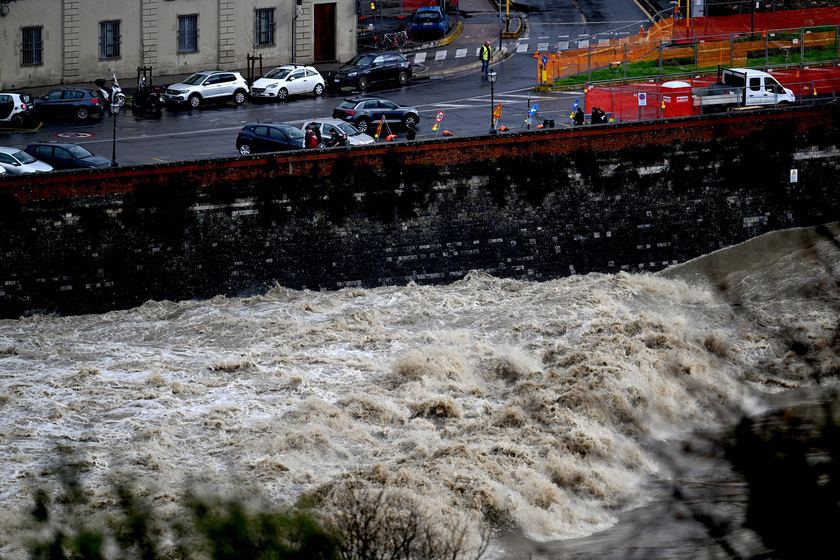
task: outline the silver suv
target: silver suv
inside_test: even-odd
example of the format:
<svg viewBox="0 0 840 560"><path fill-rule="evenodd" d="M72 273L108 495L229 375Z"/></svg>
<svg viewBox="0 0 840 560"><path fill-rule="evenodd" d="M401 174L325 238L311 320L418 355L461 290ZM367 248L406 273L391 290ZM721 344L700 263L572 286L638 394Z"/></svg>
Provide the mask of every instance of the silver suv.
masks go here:
<svg viewBox="0 0 840 560"><path fill-rule="evenodd" d="M165 101L168 103L187 104L195 109L205 101L226 101L231 98L237 105L244 103L248 89L247 81L243 78L239 72L215 70L196 72L182 82L168 86L165 92Z"/></svg>

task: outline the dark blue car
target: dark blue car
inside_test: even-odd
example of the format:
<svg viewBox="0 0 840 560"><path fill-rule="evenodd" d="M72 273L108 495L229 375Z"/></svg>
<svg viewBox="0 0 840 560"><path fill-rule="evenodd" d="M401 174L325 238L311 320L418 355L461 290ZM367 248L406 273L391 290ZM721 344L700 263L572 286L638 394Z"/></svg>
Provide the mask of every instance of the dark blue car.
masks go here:
<svg viewBox="0 0 840 560"><path fill-rule="evenodd" d="M289 124L256 123L245 125L238 135L236 142L237 150L243 155L260 152L269 152L302 149L304 145L305 133L299 129Z"/></svg>
<svg viewBox="0 0 840 560"><path fill-rule="evenodd" d="M98 167L108 167L112 165L111 160L94 154L82 147L71 143L47 142L28 144L24 151L39 160L49 164L55 169L80 169Z"/></svg>
<svg viewBox="0 0 840 560"><path fill-rule="evenodd" d="M434 6L420 7L415 14L411 29L412 38L416 40L433 39L438 39L444 37L448 29L448 15L439 7Z"/></svg>

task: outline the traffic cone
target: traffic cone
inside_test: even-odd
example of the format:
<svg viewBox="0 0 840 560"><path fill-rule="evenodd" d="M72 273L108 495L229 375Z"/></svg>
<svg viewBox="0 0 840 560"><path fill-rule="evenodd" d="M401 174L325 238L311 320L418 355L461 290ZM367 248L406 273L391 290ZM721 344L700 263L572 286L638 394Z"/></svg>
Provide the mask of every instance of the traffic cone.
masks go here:
<svg viewBox="0 0 840 560"><path fill-rule="evenodd" d="M454 134L447 130L443 130L442 133L442 135L447 136L454 136Z"/></svg>

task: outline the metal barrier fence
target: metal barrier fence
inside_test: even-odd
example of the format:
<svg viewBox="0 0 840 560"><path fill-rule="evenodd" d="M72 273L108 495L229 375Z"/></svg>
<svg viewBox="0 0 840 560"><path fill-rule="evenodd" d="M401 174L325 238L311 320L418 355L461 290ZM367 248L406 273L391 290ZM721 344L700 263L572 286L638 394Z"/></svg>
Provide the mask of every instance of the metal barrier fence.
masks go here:
<svg viewBox="0 0 840 560"><path fill-rule="evenodd" d="M535 53L538 63L538 83L552 86L557 80L585 73L587 81L610 81L688 73L720 66L765 68L833 63L840 60L840 7L755 14L756 20L751 21L748 15L676 20L672 17L663 18L646 30L640 26L639 32L620 39L613 38L601 40L597 45L564 51ZM633 70L629 70L630 63L649 63ZM782 22L802 25L784 27L773 26Z"/></svg>

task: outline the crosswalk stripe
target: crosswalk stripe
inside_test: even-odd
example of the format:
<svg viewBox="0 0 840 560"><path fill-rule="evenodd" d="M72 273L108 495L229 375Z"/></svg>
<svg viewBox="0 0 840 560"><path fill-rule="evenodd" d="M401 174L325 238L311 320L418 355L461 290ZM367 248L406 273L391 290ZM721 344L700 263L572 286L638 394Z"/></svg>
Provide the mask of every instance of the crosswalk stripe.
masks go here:
<svg viewBox="0 0 840 560"><path fill-rule="evenodd" d="M528 51L528 46L530 46L526 43L520 43L517 47L516 52L519 53L523 53Z"/></svg>
<svg viewBox="0 0 840 560"><path fill-rule="evenodd" d="M457 48L456 51L455 57L458 58L462 58L466 57L468 49L464 48Z"/></svg>
<svg viewBox="0 0 840 560"><path fill-rule="evenodd" d="M417 54L416 52L414 59L414 63L417 64L425 62L426 56L426 52L418 52Z"/></svg>
<svg viewBox="0 0 840 560"><path fill-rule="evenodd" d="M437 51L435 54L435 61L438 61L443 60L447 57L447 53L446 49L441 51Z"/></svg>
<svg viewBox="0 0 840 560"><path fill-rule="evenodd" d="M549 44L548 42L540 42L542 43L538 43L538 47L536 48L540 51L543 51L548 50Z"/></svg>

